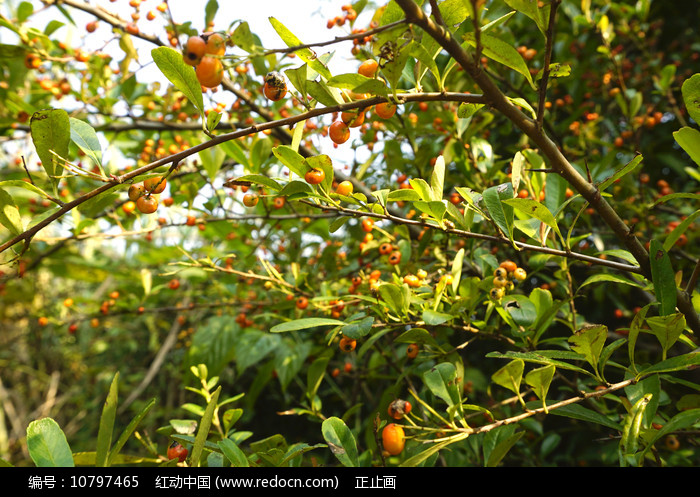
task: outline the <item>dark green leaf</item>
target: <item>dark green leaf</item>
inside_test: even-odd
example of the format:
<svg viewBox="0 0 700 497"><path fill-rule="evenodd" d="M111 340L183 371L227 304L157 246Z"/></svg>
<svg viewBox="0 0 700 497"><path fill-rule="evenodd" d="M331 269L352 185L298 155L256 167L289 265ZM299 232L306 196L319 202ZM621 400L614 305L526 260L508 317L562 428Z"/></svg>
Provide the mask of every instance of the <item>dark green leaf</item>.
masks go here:
<svg viewBox="0 0 700 497"><path fill-rule="evenodd" d="M33 143L44 168L52 183L56 185L58 180L54 177L61 174L61 165L55 154L64 159L68 160L68 156L71 133L69 116L65 110L59 109L50 109L35 112L31 118L30 125Z"/></svg>
<svg viewBox="0 0 700 497"><path fill-rule="evenodd" d="M152 50L151 53L153 60L159 69L174 86L185 95L188 100L196 107L200 114L204 115L204 107L201 86L192 67L185 63L181 52L169 47L159 47Z"/></svg>
<svg viewBox="0 0 700 497"><path fill-rule="evenodd" d="M102 414L100 420L99 429L97 438L96 461L96 466L105 468L108 464L112 439L117 406L119 373L116 373L111 384L107 398L104 404Z"/></svg>
<svg viewBox="0 0 700 497"><path fill-rule="evenodd" d="M663 248L660 242L653 238L650 243L649 253L654 291L657 300L661 304L659 310L660 315L665 315L674 314L677 300L675 278L669 255Z"/></svg>
<svg viewBox="0 0 700 497"><path fill-rule="evenodd" d="M358 452L355 437L347 426L340 418L334 417L330 417L322 422L322 434L331 451L344 467L359 467L359 463Z"/></svg>
<svg viewBox="0 0 700 497"><path fill-rule="evenodd" d="M74 467L75 465L72 454L64 433L56 422L51 418L44 418L39 420L31 422L27 428L27 437L26 442L30 457L38 467Z"/></svg>
<svg viewBox="0 0 700 497"><path fill-rule="evenodd" d="M270 331L274 333L293 331L318 327L323 326L338 326L345 325L345 322L333 319L325 318L304 318L279 324L271 328Z"/></svg>

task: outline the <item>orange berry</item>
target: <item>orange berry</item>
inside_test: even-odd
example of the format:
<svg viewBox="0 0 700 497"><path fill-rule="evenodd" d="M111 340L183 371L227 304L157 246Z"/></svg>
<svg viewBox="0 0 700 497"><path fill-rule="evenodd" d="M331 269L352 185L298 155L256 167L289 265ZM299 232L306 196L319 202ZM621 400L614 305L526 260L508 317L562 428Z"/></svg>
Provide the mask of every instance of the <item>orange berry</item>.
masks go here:
<svg viewBox="0 0 700 497"><path fill-rule="evenodd" d="M43 316L39 318L38 321L39 326L44 327L48 325L49 321L46 317Z"/></svg>
<svg viewBox="0 0 700 497"><path fill-rule="evenodd" d="M352 182L346 180L341 182L336 189L336 193L339 195L345 196L349 196L353 191L353 186Z"/></svg>
<svg viewBox="0 0 700 497"><path fill-rule="evenodd" d="M251 193L247 193L243 198L243 202L246 207L252 207L256 206L259 200L259 199L258 195Z"/></svg>
<svg viewBox="0 0 700 497"><path fill-rule="evenodd" d="M418 354L420 349L418 344L414 343L412 343L407 347L406 354L409 359L414 359Z"/></svg>
<svg viewBox="0 0 700 497"><path fill-rule="evenodd" d="M391 455L395 456L399 454L403 451L405 444L405 434L403 428L393 423L390 423L383 428L382 435L382 444L384 449Z"/></svg>
<svg viewBox="0 0 700 497"><path fill-rule="evenodd" d="M287 86L284 78L278 71L272 71L265 76L265 80L263 90L264 95L271 101L279 101L287 94Z"/></svg>
<svg viewBox="0 0 700 497"><path fill-rule="evenodd" d="M508 260L502 262L499 266L505 269L510 273L515 271L518 267L516 263L512 261Z"/></svg>
<svg viewBox="0 0 700 497"><path fill-rule="evenodd" d="M394 116L397 108L395 104L388 102L384 102L379 104L375 107L375 112L380 118L384 119L388 119Z"/></svg>
<svg viewBox="0 0 700 497"><path fill-rule="evenodd" d="M128 215L129 214L133 213L136 208L136 203L132 201L127 201L122 205L122 209L124 213Z"/></svg>
<svg viewBox="0 0 700 497"><path fill-rule="evenodd" d="M160 176L156 176L158 177L149 178L144 181L144 187L147 192L154 194L158 194L162 193L165 189L167 184L167 180Z"/></svg>
<svg viewBox="0 0 700 497"><path fill-rule="evenodd" d="M225 41L222 35L218 33L213 33L208 35L206 39L206 44L205 53L211 55L221 56L225 55L225 50L226 48Z"/></svg>
<svg viewBox="0 0 700 497"><path fill-rule="evenodd" d="M309 303L308 299L302 296L298 298L297 297L296 304L297 309L302 310L306 309L308 307Z"/></svg>
<svg viewBox="0 0 700 497"><path fill-rule="evenodd" d="M183 58L186 63L190 65L195 66L199 64L206 53L206 49L207 45L203 38L199 36L193 36L188 39L183 55Z"/></svg>
<svg viewBox="0 0 700 497"><path fill-rule="evenodd" d="M176 290L180 287L180 283L178 279L173 279L169 282L168 287L172 290Z"/></svg>
<svg viewBox="0 0 700 497"><path fill-rule="evenodd" d="M139 197L136 203L139 211L145 214L150 214L156 211L158 206L158 200L156 196L152 195L145 195L140 197Z"/></svg>
<svg viewBox="0 0 700 497"><path fill-rule="evenodd" d="M214 88L218 86L223 79L223 65L219 59L214 57L204 56L196 68L196 75L199 82L202 86L209 88Z"/></svg>
<svg viewBox="0 0 700 497"><path fill-rule="evenodd" d="M305 179L309 184L316 185L322 183L325 179L325 172L320 169L312 169L305 174Z"/></svg>
<svg viewBox="0 0 700 497"><path fill-rule="evenodd" d="M358 69L358 73L366 77L370 78L374 78L378 68L378 62L372 59L368 59L361 63Z"/></svg>
<svg viewBox="0 0 700 497"><path fill-rule="evenodd" d="M387 411L389 415L393 418L398 420L402 418L411 411L412 407L410 402L399 399L395 399L389 404Z"/></svg>
<svg viewBox="0 0 700 497"><path fill-rule="evenodd" d="M388 259L388 263L392 265L398 265L401 261L401 252L397 251L395 251L390 254Z"/></svg>
<svg viewBox="0 0 700 497"><path fill-rule="evenodd" d="M135 201L143 195L145 194L145 189L143 185L141 184L135 184L130 186L128 192L128 196L130 200Z"/></svg>
<svg viewBox="0 0 700 497"><path fill-rule="evenodd" d="M393 250L393 246L392 244L387 242L380 245L379 250L380 255L386 255L390 254Z"/></svg>
<svg viewBox="0 0 700 497"><path fill-rule="evenodd" d="M346 111L341 113L341 119L348 127L353 128L360 127L364 123L365 117L365 113L360 111Z"/></svg>
<svg viewBox="0 0 700 497"><path fill-rule="evenodd" d="M352 339L349 338L344 336L340 339L339 346L340 349L345 352L350 352L356 348L356 340Z"/></svg>
<svg viewBox="0 0 700 497"><path fill-rule="evenodd" d="M350 137L350 133L348 125L341 120L332 123L329 128L328 132L331 139L334 143L338 144L342 144L346 142Z"/></svg>
<svg viewBox="0 0 700 497"><path fill-rule="evenodd" d="M370 219L364 218L366 219L363 219L361 224L362 228L363 231L367 232L371 232L373 229L374 222Z"/></svg>

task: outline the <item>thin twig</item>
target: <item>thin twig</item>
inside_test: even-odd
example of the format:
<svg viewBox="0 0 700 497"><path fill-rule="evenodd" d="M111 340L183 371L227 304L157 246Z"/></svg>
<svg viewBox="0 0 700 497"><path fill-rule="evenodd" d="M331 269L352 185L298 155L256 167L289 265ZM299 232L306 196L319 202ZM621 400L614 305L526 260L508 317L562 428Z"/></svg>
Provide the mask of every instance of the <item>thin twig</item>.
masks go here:
<svg viewBox="0 0 700 497"><path fill-rule="evenodd" d="M554 42L555 19L557 10L560 0L553 0L550 5L550 11L549 22L546 35L546 44L543 70L539 90L539 99L537 117L537 126L541 129L543 124L545 109L545 104L550 68L551 58Z"/></svg>

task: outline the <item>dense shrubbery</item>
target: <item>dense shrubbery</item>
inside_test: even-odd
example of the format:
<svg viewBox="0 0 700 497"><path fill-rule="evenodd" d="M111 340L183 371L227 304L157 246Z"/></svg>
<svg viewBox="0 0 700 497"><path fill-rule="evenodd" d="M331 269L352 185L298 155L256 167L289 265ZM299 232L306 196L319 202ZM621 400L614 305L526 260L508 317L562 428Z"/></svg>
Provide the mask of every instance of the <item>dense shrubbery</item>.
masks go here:
<svg viewBox="0 0 700 497"><path fill-rule="evenodd" d="M329 43L306 37L303 26L287 25L284 11L270 13L281 45L264 47L245 20L225 19L215 0L207 2L201 27L166 3L118 0L95 5L76 0L5 5L0 26L0 207L1 239L0 458L13 465L179 465L238 466L697 465L700 421L698 254L700 63L696 33L697 5L665 2L474 0L339 4L327 25ZM354 61L344 73L330 70L344 57ZM113 37L100 49L91 48L99 33Z"/></svg>

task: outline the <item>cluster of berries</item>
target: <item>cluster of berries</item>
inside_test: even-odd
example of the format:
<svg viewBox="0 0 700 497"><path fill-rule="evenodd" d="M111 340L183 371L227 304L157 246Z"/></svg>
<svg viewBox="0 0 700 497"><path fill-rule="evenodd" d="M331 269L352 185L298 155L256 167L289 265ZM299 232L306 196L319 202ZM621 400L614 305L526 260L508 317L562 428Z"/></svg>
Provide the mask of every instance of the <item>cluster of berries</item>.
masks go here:
<svg viewBox="0 0 700 497"><path fill-rule="evenodd" d="M514 288L514 284L513 280L520 282L526 279L527 275L526 271L522 268L519 268L515 262L508 260L501 263L498 268L494 271L493 285L489 292L489 296L496 301L500 301L506 293Z"/></svg>
<svg viewBox="0 0 700 497"><path fill-rule="evenodd" d="M156 211L159 203L158 195L164 191L168 182L164 177L158 176L146 179L143 183L131 185L128 191L128 196L132 205L135 201L135 205L143 214L150 214Z"/></svg>
<svg viewBox="0 0 700 497"><path fill-rule="evenodd" d="M204 33L200 36L193 36L189 38L185 46L183 54L183 58L186 63L196 68L196 75L199 82L203 87L210 88L218 87L223 80L224 70L220 57L225 56L226 46L226 42L224 38L221 34L215 32L213 33Z"/></svg>

